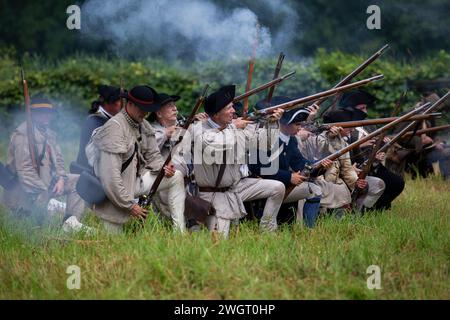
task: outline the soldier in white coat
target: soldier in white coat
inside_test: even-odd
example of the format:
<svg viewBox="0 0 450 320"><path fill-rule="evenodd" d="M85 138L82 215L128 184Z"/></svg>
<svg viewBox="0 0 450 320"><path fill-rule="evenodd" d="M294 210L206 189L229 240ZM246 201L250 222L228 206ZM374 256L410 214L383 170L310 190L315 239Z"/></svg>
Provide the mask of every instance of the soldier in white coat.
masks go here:
<svg viewBox="0 0 450 320"><path fill-rule="evenodd" d="M88 159L100 181L108 199L104 202L95 206L95 213L103 222L108 231L115 232L120 232L124 224L131 218L145 219L148 213L146 209L141 207L135 200L141 196L148 194L157 174L164 162L157 144L155 136L155 131L145 119L148 113L158 110L160 106L157 92L149 86L136 86L124 95L127 100L125 108L94 132L90 143L86 149ZM185 191L182 173L174 168L173 163L164 168L165 172L165 177L159 186L158 191L167 193L170 215L176 229L185 231L184 207L185 201ZM129 165L123 168L124 164L130 159Z"/></svg>
<svg viewBox="0 0 450 320"><path fill-rule="evenodd" d="M277 227L276 217L283 200L285 189L284 184L278 181L250 178L248 167L246 163L246 156L250 140L259 138L261 132L248 121L241 118L234 119L233 101L235 94L235 86L225 86L208 96L205 102L205 112L209 115L209 120L195 124L193 133L194 145L194 169L197 183L199 187L199 196L205 200L211 202L216 210L216 215L209 217L207 222L209 230L216 230L228 238L231 223L247 215L242 201L249 201L259 199L267 199L260 225L262 231L275 231ZM274 116L275 120L279 119L283 111L278 109ZM218 179L222 167L222 177Z"/></svg>

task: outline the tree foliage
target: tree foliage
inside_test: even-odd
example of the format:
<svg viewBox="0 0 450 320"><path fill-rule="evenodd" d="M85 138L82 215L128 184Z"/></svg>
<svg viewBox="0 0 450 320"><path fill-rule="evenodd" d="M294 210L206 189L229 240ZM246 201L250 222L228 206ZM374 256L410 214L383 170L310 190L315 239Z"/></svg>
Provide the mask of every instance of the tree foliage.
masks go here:
<svg viewBox="0 0 450 320"><path fill-rule="evenodd" d="M44 93L56 101L64 109L80 115L86 114L91 102L97 98L97 86L104 83L119 86L121 78L125 87L130 88L139 84L149 84L155 87L157 91L172 94L179 94L182 98L177 104L184 114L189 112L205 83L209 83L213 90L223 84L235 83L239 93L244 92L247 72L247 61L235 61L231 63L209 62L190 65L188 69L182 62L168 64L160 60L151 59L131 61L119 59L109 59L85 55L72 55L56 62L37 56L24 56L24 66L31 94ZM448 52L441 51L433 57L426 58L408 63L395 61L387 54L368 67L355 81L378 74L384 74L384 79L369 85L365 88L379 99L375 110L370 110L373 116L390 114L391 109L403 91L409 89L409 96L403 108L409 107L419 99L420 93L410 88L410 81L419 80L431 80L450 77L450 56ZM368 56L347 54L339 51L331 52L322 49L317 51L313 59L296 62L285 60L281 74L295 70L296 75L280 84L275 91L275 95L284 95L294 98L316 93L331 87L365 60ZM18 110L23 103L22 89L20 83L20 70L13 50L3 51L0 55L0 115L7 120L11 112ZM271 81L276 59L256 60L253 83L253 87ZM251 98L251 104L265 97L265 92Z"/></svg>

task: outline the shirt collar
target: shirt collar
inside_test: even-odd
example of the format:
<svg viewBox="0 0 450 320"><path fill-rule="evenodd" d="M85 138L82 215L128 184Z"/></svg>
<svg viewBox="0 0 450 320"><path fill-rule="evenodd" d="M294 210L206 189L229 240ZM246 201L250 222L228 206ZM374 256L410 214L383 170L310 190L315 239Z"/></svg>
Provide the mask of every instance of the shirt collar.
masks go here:
<svg viewBox="0 0 450 320"><path fill-rule="evenodd" d="M279 135L280 139L283 142L287 145L288 144L291 137L290 136L285 134L280 131Z"/></svg>
<svg viewBox="0 0 450 320"><path fill-rule="evenodd" d="M113 117L113 115L112 115L105 110L101 105L98 110L98 111L102 113L109 119Z"/></svg>
<svg viewBox="0 0 450 320"><path fill-rule="evenodd" d="M221 127L210 118L207 119L207 120L210 126L214 128L214 129L218 129Z"/></svg>
<svg viewBox="0 0 450 320"><path fill-rule="evenodd" d="M125 109L125 108L120 112L122 112L125 118L131 127L134 127L132 128L138 129L140 126L140 124L132 119L128 114Z"/></svg>

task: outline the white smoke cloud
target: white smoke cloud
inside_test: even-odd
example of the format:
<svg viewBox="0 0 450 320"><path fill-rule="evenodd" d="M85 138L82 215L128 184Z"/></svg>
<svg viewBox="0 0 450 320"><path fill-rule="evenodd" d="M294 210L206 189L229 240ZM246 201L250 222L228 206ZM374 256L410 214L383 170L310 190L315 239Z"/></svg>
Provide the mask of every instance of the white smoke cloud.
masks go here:
<svg viewBox="0 0 450 320"><path fill-rule="evenodd" d="M248 57L252 52L256 35L258 35L258 57L270 55L274 52L273 43L277 46L288 43L291 33L290 28L296 26L296 14L285 4L279 0L265 0L258 4L265 6L269 11L287 15L291 18L282 24L277 33L273 36L268 28L260 25L256 14L248 8L239 5L231 9L224 9L207 0L160 0L156 1L134 0L118 0L114 1L90 0L82 6L82 31L85 36L106 40L119 56L143 56L162 55L166 58L171 59L178 58L216 60L237 57Z"/></svg>

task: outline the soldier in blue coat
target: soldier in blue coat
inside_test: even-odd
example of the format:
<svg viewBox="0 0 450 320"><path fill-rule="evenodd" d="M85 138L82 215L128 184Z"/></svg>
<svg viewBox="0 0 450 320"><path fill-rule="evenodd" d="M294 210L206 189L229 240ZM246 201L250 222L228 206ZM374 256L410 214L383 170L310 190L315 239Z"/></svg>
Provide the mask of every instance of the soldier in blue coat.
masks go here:
<svg viewBox="0 0 450 320"><path fill-rule="evenodd" d="M78 156L75 164L71 166L71 173L79 173L84 168L90 168L86 156L85 149L90 139L92 134L95 129L102 126L111 118L121 110L120 93L120 88L107 85L101 85L98 87L99 99L93 102L89 114L83 123L81 131Z"/></svg>
<svg viewBox="0 0 450 320"><path fill-rule="evenodd" d="M268 179L278 180L284 183L287 189L283 203L291 203L306 199L303 209L303 215L306 226L311 228L314 227L319 211L322 192L320 187L307 179L302 173L308 161L302 155L298 147L298 143L295 136L300 128L300 124L307 119L309 112L305 109L294 109L284 113L280 120L278 148L271 147L269 159L271 163L262 163L261 157L257 156L257 163L250 165L250 169L253 175ZM272 105L277 105L291 100L285 97L273 97L272 101ZM268 173L268 167L273 168L275 160L278 164L278 169L274 172ZM322 164L326 169L333 163L325 159ZM265 103L258 103L256 107L261 106L266 107Z"/></svg>

